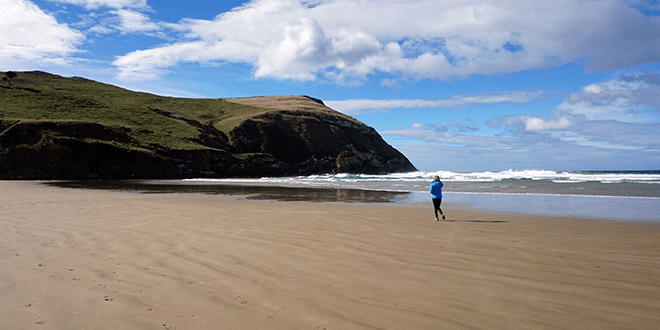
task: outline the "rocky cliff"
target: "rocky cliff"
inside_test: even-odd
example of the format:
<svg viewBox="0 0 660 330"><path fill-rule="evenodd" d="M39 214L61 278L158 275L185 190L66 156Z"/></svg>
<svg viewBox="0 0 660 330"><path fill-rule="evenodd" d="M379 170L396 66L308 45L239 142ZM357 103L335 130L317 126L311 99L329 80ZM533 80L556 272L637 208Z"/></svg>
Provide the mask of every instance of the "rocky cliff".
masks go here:
<svg viewBox="0 0 660 330"><path fill-rule="evenodd" d="M320 100L305 96L260 97L233 99L180 99L135 92L81 78L66 78L42 72L19 72L12 88L0 87L0 179L111 179L144 178L236 177L307 175L321 173L386 173L416 170L405 156L386 143L374 129L350 117L328 108Z"/></svg>

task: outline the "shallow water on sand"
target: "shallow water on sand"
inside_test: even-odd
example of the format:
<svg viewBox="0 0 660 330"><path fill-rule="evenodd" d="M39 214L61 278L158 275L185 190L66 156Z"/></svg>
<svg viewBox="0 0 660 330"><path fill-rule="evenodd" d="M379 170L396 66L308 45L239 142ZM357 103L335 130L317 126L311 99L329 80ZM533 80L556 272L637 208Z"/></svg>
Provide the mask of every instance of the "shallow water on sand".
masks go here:
<svg viewBox="0 0 660 330"><path fill-rule="evenodd" d="M314 188L310 187L287 187L272 185L249 185L216 183L208 184L175 180L152 180L148 181L73 181L51 182L46 184L64 188L93 189L137 192L144 193L190 193L231 196L241 199L256 200L291 201L326 202L373 203L402 202L412 194L408 192L391 192L355 189Z"/></svg>
<svg viewBox="0 0 660 330"><path fill-rule="evenodd" d="M185 193L231 196L239 199L305 202L379 203L422 204L427 204L431 210L430 197L425 191L387 191L350 188L281 186L269 182L236 183L212 181L150 180L148 181L71 181L49 182L47 184L64 188L95 189L149 193ZM443 203L464 204L477 209L547 215L573 216L627 221L660 222L660 198L607 196L587 196L583 195L485 192L444 192Z"/></svg>
<svg viewBox="0 0 660 330"><path fill-rule="evenodd" d="M660 198L621 197L607 196L554 195L515 194L481 193L444 193L443 202L466 204L474 208L510 212L518 212L542 215L572 216L625 221L660 222ZM422 201L429 198L424 194L417 194L416 199Z"/></svg>

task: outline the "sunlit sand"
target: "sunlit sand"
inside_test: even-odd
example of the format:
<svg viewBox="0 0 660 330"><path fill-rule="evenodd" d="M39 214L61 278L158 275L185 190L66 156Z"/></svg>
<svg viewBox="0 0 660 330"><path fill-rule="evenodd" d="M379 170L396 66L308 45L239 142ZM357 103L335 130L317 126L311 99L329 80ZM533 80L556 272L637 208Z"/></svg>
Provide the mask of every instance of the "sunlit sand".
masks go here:
<svg viewBox="0 0 660 330"><path fill-rule="evenodd" d="M450 202L442 202L448 221L435 221L431 204L409 205L247 201L220 196L189 194L147 194L54 188L35 182L0 181L0 329L477 329L655 329L660 320L660 224L589 220L474 211Z"/></svg>

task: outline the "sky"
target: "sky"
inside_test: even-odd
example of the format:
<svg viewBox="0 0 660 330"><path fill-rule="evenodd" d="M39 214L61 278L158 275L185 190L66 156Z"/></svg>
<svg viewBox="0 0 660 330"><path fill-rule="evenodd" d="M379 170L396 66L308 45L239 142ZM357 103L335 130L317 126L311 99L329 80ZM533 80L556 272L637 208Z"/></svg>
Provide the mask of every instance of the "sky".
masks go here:
<svg viewBox="0 0 660 330"><path fill-rule="evenodd" d="M567 0L545 1L513 0L498 1L444 0L225 0L221 1L137 0L0 0L0 71L44 71L65 76L78 76L131 89L160 95L195 98L222 98L279 95L307 95L321 99L330 107L351 116L376 129L388 143L404 153L419 170L464 172L538 169L557 170L660 170L660 3L656 1Z"/></svg>

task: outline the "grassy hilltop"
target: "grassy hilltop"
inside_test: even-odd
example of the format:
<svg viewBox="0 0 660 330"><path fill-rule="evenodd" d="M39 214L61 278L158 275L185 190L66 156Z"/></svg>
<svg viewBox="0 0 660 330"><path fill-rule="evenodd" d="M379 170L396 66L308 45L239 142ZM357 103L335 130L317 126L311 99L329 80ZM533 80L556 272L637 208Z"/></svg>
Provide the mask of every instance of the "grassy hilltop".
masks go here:
<svg viewBox="0 0 660 330"><path fill-rule="evenodd" d="M370 127L325 106L322 101L304 96L261 97L230 99L191 99L168 97L132 91L78 77L67 78L39 71L33 72L18 72L12 88L0 86L0 178L100 178L277 175L338 171L337 158L342 152L356 172L379 172L392 170L381 166L394 158L404 157L392 148L375 163L366 159L381 153L385 143ZM409 162L398 159L401 165L412 167Z"/></svg>

